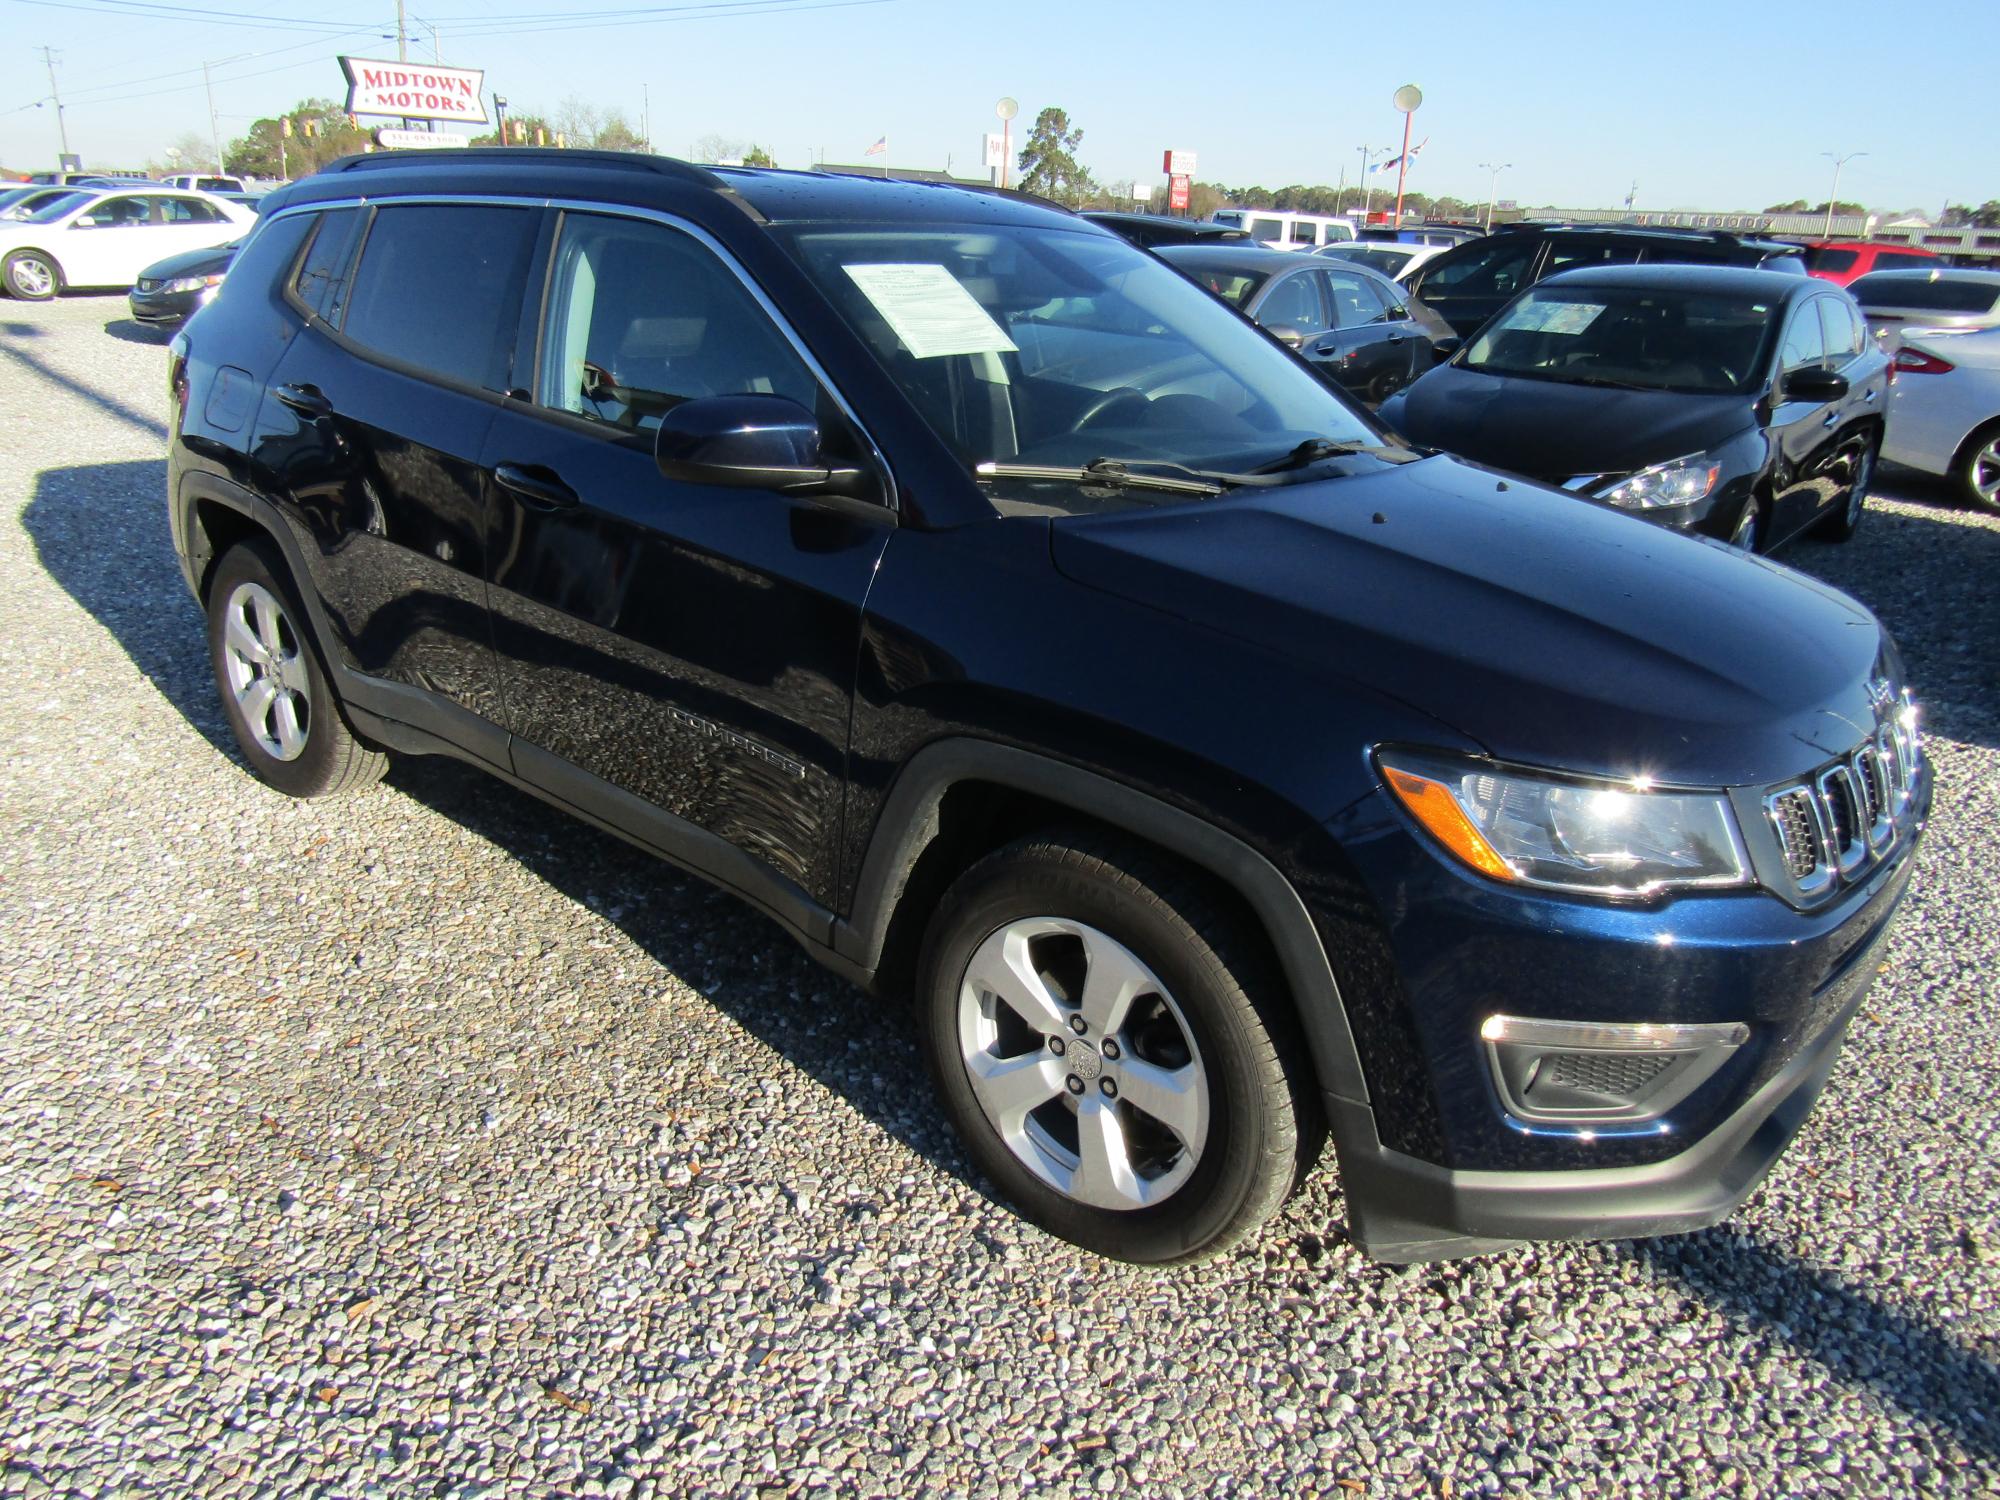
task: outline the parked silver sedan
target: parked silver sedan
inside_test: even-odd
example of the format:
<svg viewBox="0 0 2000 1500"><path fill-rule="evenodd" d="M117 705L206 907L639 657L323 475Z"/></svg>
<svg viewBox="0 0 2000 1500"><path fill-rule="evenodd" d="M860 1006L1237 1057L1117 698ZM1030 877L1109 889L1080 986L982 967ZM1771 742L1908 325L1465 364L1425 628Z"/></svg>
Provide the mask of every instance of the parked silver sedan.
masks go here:
<svg viewBox="0 0 2000 1500"><path fill-rule="evenodd" d="M1848 289L1860 305L1869 328L1887 352L1893 352L1905 333L1921 329L1960 332L2000 326L2000 273L1942 266L1931 269L1871 272L1850 283Z"/></svg>
<svg viewBox="0 0 2000 1500"><path fill-rule="evenodd" d="M2000 512L2000 328L1965 334L1911 333L1897 352L1882 458L1951 479L1967 502L1983 510Z"/></svg>

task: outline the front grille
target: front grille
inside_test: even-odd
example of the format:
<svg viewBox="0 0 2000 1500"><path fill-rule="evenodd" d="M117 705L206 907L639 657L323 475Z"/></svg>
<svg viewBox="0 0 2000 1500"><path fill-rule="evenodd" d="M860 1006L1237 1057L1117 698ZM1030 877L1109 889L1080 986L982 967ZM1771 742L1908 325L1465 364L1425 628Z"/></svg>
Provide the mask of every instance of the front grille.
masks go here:
<svg viewBox="0 0 2000 1500"><path fill-rule="evenodd" d="M1870 687L1878 722L1877 732L1845 756L1817 770L1812 777L1765 796L1764 805L1790 877L1802 895L1812 897L1826 892L1839 878L1853 876L1874 858L1882 857L1895 842L1898 818L1916 789L1921 763L1920 740L1909 691L1895 692L1885 680Z"/></svg>
<svg viewBox="0 0 2000 1500"><path fill-rule="evenodd" d="M1675 1059L1672 1055L1561 1052L1551 1055L1545 1064L1543 1076L1549 1084L1597 1095L1633 1098Z"/></svg>

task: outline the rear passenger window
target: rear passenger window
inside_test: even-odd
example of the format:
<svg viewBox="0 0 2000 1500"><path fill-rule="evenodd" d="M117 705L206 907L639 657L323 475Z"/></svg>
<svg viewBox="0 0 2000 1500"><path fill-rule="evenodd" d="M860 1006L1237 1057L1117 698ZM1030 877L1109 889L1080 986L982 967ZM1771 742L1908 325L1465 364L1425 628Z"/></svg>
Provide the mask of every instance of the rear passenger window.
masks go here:
<svg viewBox="0 0 2000 1500"><path fill-rule="evenodd" d="M651 432L672 407L699 396L781 394L812 410L818 402L818 382L776 324L734 274L705 245L657 223L575 213L565 219L552 266L537 396L541 404L626 432Z"/></svg>
<svg viewBox="0 0 2000 1500"><path fill-rule="evenodd" d="M506 390L528 266L539 226L537 209L453 204L449 205L396 205L378 208L367 233L350 292L342 333L376 353L437 374L493 391Z"/></svg>
<svg viewBox="0 0 2000 1500"><path fill-rule="evenodd" d="M292 289L297 299L311 312L337 327L346 301L346 291L355 233L363 217L363 209L336 209L318 216L312 242L296 273Z"/></svg>

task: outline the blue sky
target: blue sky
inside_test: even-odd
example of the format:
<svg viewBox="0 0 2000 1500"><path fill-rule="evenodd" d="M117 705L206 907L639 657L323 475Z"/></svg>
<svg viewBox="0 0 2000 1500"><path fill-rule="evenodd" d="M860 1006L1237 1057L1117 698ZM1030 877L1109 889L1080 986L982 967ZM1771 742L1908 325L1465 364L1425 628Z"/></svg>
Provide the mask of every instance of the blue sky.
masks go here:
<svg viewBox="0 0 2000 1500"><path fill-rule="evenodd" d="M1399 138L1390 94L1405 81L1424 88L1415 138L1430 138L1411 186L1483 199L1489 162L1510 162L1499 195L1529 204L1596 206L1620 203L1635 179L1639 207L1753 209L1794 197L1823 198L1832 180L1825 151L1869 153L1846 165L1841 194L1886 209L2000 198L2000 148L1990 67L2000 51L2000 3L1951 0L1906 7L1819 0L1810 5L1531 0L1358 6L1331 0L1265 0L1256 6L1147 0L1013 0L1003 8L950 0L877 0L779 12L721 8L743 0L486 0L408 0L411 15L440 27L445 62L480 67L514 105L551 111L571 94L638 116L648 87L655 143L675 154L709 133L768 144L784 165L860 160L866 145L886 134L888 164L977 170L979 142L1003 93L1020 100L1024 125L1043 105L1062 105L1085 133L1081 158L1100 179L1158 182L1162 147L1195 149L1202 178L1236 184L1353 181L1361 147ZM201 62L261 53L214 69L224 139L306 95L340 93L336 52L393 57L393 0L326 0L312 7L257 0L0 0L9 42L0 61L0 165L53 166L55 125L40 51L55 46L72 147L95 164L140 163L182 134L208 130ZM478 36L497 20L537 18L572 29ZM704 3L672 20L641 24L637 13ZM412 57L429 57L429 28L413 19Z"/></svg>

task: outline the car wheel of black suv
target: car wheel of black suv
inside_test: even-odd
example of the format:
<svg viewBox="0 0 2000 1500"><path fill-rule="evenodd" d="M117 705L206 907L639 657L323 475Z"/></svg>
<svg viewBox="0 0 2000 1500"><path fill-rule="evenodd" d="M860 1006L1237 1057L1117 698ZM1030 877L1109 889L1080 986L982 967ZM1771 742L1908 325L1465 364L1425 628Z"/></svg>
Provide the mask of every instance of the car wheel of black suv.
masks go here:
<svg viewBox="0 0 2000 1500"><path fill-rule="evenodd" d="M253 773L277 790L302 799L356 790L377 781L386 769L387 755L360 742L346 723L315 646L300 624L305 618L284 569L270 549L258 543L243 543L231 549L217 564L208 590L207 609L211 659L225 714Z"/></svg>
<svg viewBox="0 0 2000 1500"><path fill-rule="evenodd" d="M1862 444L1850 460L1850 475L1838 509L1820 523L1819 535L1830 541L1845 542L1853 537L1862 521L1868 489L1873 480L1881 439L1871 435L1862 440Z"/></svg>
<svg viewBox="0 0 2000 1500"><path fill-rule="evenodd" d="M22 251L6 258L4 269L5 286L10 295L23 300L50 300L61 290L62 282L59 270L51 260L37 252Z"/></svg>
<svg viewBox="0 0 2000 1500"><path fill-rule="evenodd" d="M918 979L928 1056L946 1111L983 1169L1033 1222L1078 1245L1118 1260L1165 1265L1200 1259L1227 1249L1272 1214L1314 1157L1321 1134L1308 1074L1262 961L1196 878L1134 846L1081 834L1028 837L982 859L946 892L927 934Z"/></svg>

